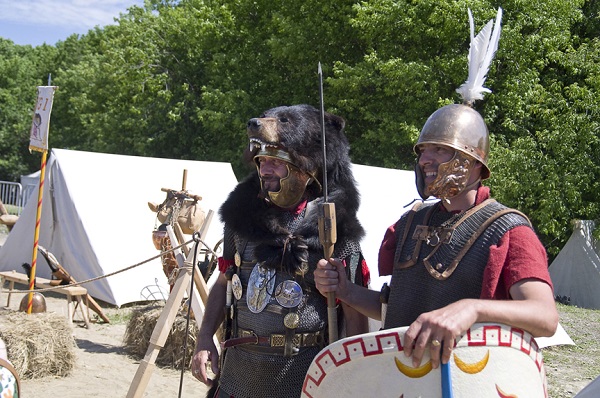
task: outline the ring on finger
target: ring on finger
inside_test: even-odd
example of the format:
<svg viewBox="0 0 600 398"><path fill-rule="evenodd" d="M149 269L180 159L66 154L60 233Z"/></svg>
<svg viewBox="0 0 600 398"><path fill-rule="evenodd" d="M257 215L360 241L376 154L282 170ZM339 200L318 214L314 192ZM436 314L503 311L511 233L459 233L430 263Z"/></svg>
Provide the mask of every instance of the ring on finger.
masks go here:
<svg viewBox="0 0 600 398"><path fill-rule="evenodd" d="M431 342L431 343L434 347L438 347L442 344L441 343L438 339L433 339Z"/></svg>

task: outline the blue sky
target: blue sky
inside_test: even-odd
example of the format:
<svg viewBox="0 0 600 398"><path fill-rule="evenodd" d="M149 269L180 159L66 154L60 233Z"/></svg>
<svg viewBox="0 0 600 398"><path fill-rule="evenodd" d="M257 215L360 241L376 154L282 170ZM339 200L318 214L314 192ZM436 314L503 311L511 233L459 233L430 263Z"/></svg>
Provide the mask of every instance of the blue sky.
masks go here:
<svg viewBox="0 0 600 398"><path fill-rule="evenodd" d="M0 0L0 37L11 40L16 44L37 46L43 44L55 45L57 41L62 41L73 34L84 34L96 26L105 26L114 23L114 18L125 12L133 5L143 6L143 0Z"/></svg>

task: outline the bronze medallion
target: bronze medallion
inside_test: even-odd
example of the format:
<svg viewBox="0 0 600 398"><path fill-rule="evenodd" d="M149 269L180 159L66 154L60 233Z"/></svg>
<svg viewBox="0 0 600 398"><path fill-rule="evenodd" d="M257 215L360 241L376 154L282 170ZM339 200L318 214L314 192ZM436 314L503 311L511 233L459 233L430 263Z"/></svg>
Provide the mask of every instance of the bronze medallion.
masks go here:
<svg viewBox="0 0 600 398"><path fill-rule="evenodd" d="M301 287L298 283L293 280L285 280L278 284L275 290L275 297L278 303L282 306L286 308L292 308L297 307L300 303L303 297L303 292Z"/></svg>
<svg viewBox="0 0 600 398"><path fill-rule="evenodd" d="M289 329L296 329L299 325L299 315L295 312L289 312L284 318L284 326Z"/></svg>
<svg viewBox="0 0 600 398"><path fill-rule="evenodd" d="M231 284L232 282L232 288L233 296L238 300L242 297L243 289L241 281L238 275L234 274L232 277Z"/></svg>

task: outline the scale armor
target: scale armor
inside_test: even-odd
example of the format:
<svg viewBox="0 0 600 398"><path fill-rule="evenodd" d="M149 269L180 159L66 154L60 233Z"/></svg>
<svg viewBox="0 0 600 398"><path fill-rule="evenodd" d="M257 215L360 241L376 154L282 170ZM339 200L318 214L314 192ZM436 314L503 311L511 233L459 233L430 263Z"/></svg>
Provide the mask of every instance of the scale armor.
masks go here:
<svg viewBox="0 0 600 398"><path fill-rule="evenodd" d="M461 299L480 297L484 270L487 264L490 247L497 244L501 237L511 229L523 225L530 226L529 220L521 213L492 200L484 202L482 207L462 220L454 214L449 212L439 211L439 202L423 205L415 212L411 224L407 225L410 213L405 214L396 224L396 231L403 231L408 228L407 240L403 243L400 238L396 251L385 322L384 329L410 325L420 314L434 310ZM440 243L437 252L433 253L437 246L431 246L425 241L412 238L421 224L430 227L441 227L445 222L448 229L456 226L448 244ZM501 213L473 242L468 242L487 219ZM463 257L455 261L463 249L467 250ZM457 262L456 267L452 269L453 261ZM427 267L425 259L430 256Z"/></svg>

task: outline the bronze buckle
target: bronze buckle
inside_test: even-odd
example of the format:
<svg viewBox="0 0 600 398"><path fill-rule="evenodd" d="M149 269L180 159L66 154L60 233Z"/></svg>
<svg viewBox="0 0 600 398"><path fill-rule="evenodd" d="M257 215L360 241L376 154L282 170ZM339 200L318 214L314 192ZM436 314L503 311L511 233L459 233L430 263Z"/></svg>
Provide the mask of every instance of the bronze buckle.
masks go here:
<svg viewBox="0 0 600 398"><path fill-rule="evenodd" d="M245 338L246 337L253 337L257 340L253 343L258 345L259 341L259 337L254 331L248 330L241 330L241 337Z"/></svg>

